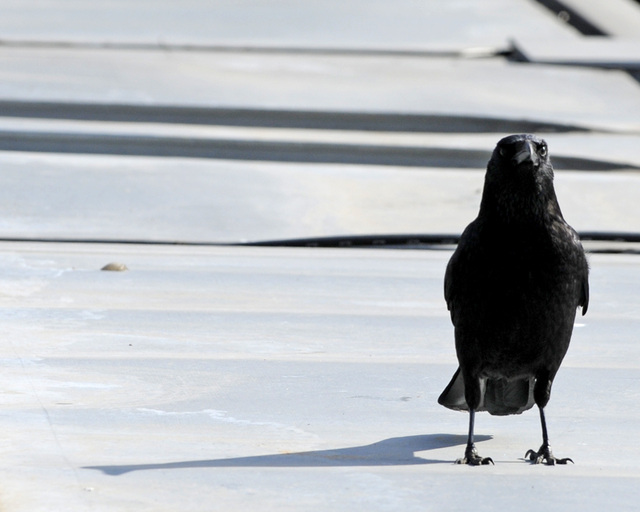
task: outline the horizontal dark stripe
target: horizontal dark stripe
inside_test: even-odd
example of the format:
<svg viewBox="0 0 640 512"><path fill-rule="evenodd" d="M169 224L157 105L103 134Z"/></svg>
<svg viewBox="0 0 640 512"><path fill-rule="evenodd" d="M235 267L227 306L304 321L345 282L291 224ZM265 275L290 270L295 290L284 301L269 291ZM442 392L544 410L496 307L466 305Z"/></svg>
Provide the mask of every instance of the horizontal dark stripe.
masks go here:
<svg viewBox="0 0 640 512"><path fill-rule="evenodd" d="M453 58L468 57L473 58L498 56L504 53L505 49L496 47L448 49L395 47L360 47L356 46L348 47L322 46L266 45L201 43L119 41L99 40L74 40L55 38L38 40L32 39L0 38L0 47L34 49L59 50L114 50L119 51L172 52L231 53L242 54L315 55L369 57L412 57Z"/></svg>
<svg viewBox="0 0 640 512"><path fill-rule="evenodd" d="M483 150L452 148L302 142L217 139L175 137L47 132L19 131L0 131L0 150L12 151L142 156L200 158L257 161L370 165L442 168L464 168L485 169L491 153ZM633 165L601 160L572 157L558 156L553 158L554 168L590 171L604 171L637 168Z"/></svg>
<svg viewBox="0 0 640 512"><path fill-rule="evenodd" d="M318 129L405 132L446 133L500 133L543 132L584 132L589 130L575 125L475 116L427 114L355 112L211 107L189 107L164 105L136 105L62 102L33 102L0 100L0 116L12 117L129 122L169 123L233 126Z"/></svg>
<svg viewBox="0 0 640 512"><path fill-rule="evenodd" d="M395 248L424 249L445 248L456 245L460 239L460 234L445 233L417 233L413 234L371 234L332 236L286 239L240 242L217 242L195 241L93 238L31 237L14 237L0 236L0 243L44 243L77 244L130 245L163 246L226 247L298 247L341 248ZM618 244L640 244L640 232L617 232L583 231L578 234L583 242L610 242ZM636 249L631 247L627 250L620 246L608 248L604 246L589 252L604 253L614 253L627 252L640 254L640 248Z"/></svg>

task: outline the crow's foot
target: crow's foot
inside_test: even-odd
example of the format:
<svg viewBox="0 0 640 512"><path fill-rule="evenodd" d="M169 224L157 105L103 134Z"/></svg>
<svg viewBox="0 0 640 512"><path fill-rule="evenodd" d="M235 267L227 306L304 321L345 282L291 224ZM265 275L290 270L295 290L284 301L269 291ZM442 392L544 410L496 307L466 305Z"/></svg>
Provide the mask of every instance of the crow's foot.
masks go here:
<svg viewBox="0 0 640 512"><path fill-rule="evenodd" d="M525 458L527 458L534 464L539 464L543 463L547 465L566 464L569 462L574 463L571 458L557 458L552 454L550 446L547 444L543 444L537 452L531 449L525 454Z"/></svg>
<svg viewBox="0 0 640 512"><path fill-rule="evenodd" d="M458 459L456 460L456 464L464 464L474 466L494 464L493 460L488 457L482 457L476 452L475 446L472 445L467 447L464 458Z"/></svg>

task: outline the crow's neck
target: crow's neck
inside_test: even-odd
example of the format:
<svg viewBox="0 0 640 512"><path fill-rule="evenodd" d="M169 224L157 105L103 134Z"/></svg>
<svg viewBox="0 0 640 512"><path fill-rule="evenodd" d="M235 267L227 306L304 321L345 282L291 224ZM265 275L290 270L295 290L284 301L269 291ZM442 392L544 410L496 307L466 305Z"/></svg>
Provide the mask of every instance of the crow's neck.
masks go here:
<svg viewBox="0 0 640 512"><path fill-rule="evenodd" d="M526 188L504 187L497 189L494 184L486 184L484 190L480 208L480 216L494 224L499 224L514 227L523 227L540 228L549 227L553 220L562 219L562 215L552 183L548 183L543 186L536 185L528 190Z"/></svg>

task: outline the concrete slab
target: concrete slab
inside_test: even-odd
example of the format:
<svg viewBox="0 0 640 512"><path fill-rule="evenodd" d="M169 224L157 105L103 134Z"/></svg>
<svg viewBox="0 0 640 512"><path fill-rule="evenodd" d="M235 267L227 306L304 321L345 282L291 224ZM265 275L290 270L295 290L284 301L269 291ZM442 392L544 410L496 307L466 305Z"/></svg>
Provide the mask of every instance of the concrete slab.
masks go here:
<svg viewBox="0 0 640 512"><path fill-rule="evenodd" d="M0 48L0 97L6 100L165 105L366 113L437 114L532 120L563 125L576 125L594 129L640 131L638 83L624 72L539 66L508 62L500 58L484 59L332 56L299 54L255 54L239 52L181 52L5 48Z"/></svg>
<svg viewBox="0 0 640 512"><path fill-rule="evenodd" d="M353 129L310 129L252 126L251 114L247 112L246 126L230 126L174 123L169 121L156 123L55 119L48 119L42 105L42 118L0 117L0 150L84 154L100 154L202 158L312 163L340 163L450 168L484 168L497 141L509 133L538 133L552 143L554 168L560 170L600 171L605 170L640 170L640 156L637 151L640 135L591 132L565 126L541 125L525 120L476 119L477 128L486 121L485 133L465 133L465 125L470 125L475 121L466 117L445 116L437 120L424 116L425 127L420 129L420 117L412 115L394 117L395 131L385 131L384 124L391 121L383 115L360 118L356 114L336 113L336 125L353 123ZM314 113L297 112L302 117L308 116L312 124ZM438 123L443 124L442 133L435 133ZM64 116L64 112L57 110L51 116ZM292 125L298 122L290 111ZM447 133L447 122L451 127L451 133ZM497 126L490 127L492 120ZM426 126L432 120L433 126Z"/></svg>
<svg viewBox="0 0 640 512"><path fill-rule="evenodd" d="M584 39L566 42L560 45L547 40L518 38L514 43L515 47L524 59L534 63L576 66L586 66L619 69L626 69L632 71L640 69L640 39L606 39L600 38Z"/></svg>
<svg viewBox="0 0 640 512"><path fill-rule="evenodd" d="M344 235L404 233L460 233L477 214L484 178L483 170L392 167L388 166L338 165L161 158L152 158L0 152L3 186L0 190L0 237L102 240L208 242L234 242ZM580 172L559 171L556 176L556 186L565 217L578 229L590 231L640 231L637 191L640 184L640 172Z"/></svg>
<svg viewBox="0 0 640 512"><path fill-rule="evenodd" d="M0 32L5 43L138 44L157 46L187 45L225 47L354 50L457 51L479 46L505 48L510 37L517 33L558 39L572 37L572 31L559 22L547 11L534 3L524 1L492 0L479 3L466 0L455 0L451 2L399 0L391 4L382 0L341 2L336 0L312 1L301 4L285 0L243 0L239 2L208 2L201 0L190 0L178 3L165 0L152 3L124 1L97 1L87 5L69 0L58 1L51 4L28 0L24 1L4 1L0 7Z"/></svg>
<svg viewBox="0 0 640 512"><path fill-rule="evenodd" d="M603 30L607 34L616 38L623 38L638 39L640 34L638 32L638 26L640 26L640 9L634 0L613 0L609 1L605 4L596 0L563 0L564 5L573 8L583 16Z"/></svg>
<svg viewBox="0 0 640 512"><path fill-rule="evenodd" d="M539 446L540 434L536 413L500 418L481 415L476 419L480 451L496 460L495 467L465 468L451 463L463 451L467 418L437 405L436 398L455 368L452 330L442 296L442 276L450 251L424 251L154 247L98 245L1 244L2 280L0 298L3 326L0 420L3 432L0 500L6 510L232 510L258 508L265 510L467 510L470 499L481 512L517 504L524 511L561 506L569 510L632 509L639 498L638 445L632 441L640 413L628 405L636 398L639 372L637 343L640 273L637 256L591 255L591 300L589 315L579 319L570 351L559 373L546 414L556 454L574 458L576 464L563 467L532 467L521 459L527 449ZM128 264L129 272L102 272L98 269L111 260Z"/></svg>

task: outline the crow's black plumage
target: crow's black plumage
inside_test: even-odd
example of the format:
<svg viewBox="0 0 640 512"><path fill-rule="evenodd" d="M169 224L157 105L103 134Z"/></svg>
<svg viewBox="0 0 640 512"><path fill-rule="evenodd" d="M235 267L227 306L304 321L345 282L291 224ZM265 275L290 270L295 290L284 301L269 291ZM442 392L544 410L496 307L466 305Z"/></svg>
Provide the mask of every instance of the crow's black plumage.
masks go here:
<svg viewBox="0 0 640 512"><path fill-rule="evenodd" d="M553 184L553 173L545 141L535 136L522 134L506 137L499 141L488 164L479 214L463 233L446 269L445 282L445 297L455 329L455 343L459 367L449 384L439 398L439 403L452 409L469 411L469 436L464 458L457 462L473 465L493 463L491 459L478 456L473 440L475 412L485 410L495 415L518 414L537 404L540 413L543 443L538 451L529 450L525 456L535 463L565 463L571 459L555 459L550 449L544 410L550 396L551 385L568 348L578 305L586 314L589 298L587 261L577 233L565 222L558 204Z"/></svg>

